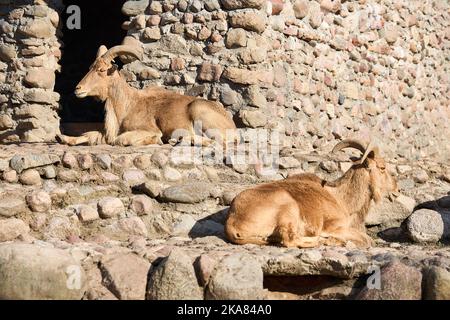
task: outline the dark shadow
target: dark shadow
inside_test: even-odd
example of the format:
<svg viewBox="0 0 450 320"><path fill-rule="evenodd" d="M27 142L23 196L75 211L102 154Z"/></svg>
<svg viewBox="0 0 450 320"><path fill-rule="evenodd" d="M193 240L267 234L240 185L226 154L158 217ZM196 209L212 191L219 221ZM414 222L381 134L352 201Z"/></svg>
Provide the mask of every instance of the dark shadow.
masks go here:
<svg viewBox="0 0 450 320"><path fill-rule="evenodd" d="M78 99L74 94L75 87L88 71L90 66L95 60L97 51L100 45L104 44L109 48L121 43L126 35L126 31L121 28L121 25L127 18L121 14L121 9L125 0L98 0L94 1L90 0L64 0L64 6L76 5L80 7L81 11L81 30L68 30L66 23L68 15L64 9L61 19L63 36L62 35L63 49L62 58L60 62L62 68L60 73L57 76L55 90L62 96L60 101L62 109L60 113L63 130L66 123L101 123L104 119L104 114L103 103L97 101L92 98ZM68 130L74 130L69 127L68 125Z"/></svg>
<svg viewBox="0 0 450 320"><path fill-rule="evenodd" d="M201 238L211 236L215 236L223 240L226 240L224 229L224 225L228 214L228 208L211 215L203 219L197 221L193 228L191 230L188 235L193 239L197 238Z"/></svg>

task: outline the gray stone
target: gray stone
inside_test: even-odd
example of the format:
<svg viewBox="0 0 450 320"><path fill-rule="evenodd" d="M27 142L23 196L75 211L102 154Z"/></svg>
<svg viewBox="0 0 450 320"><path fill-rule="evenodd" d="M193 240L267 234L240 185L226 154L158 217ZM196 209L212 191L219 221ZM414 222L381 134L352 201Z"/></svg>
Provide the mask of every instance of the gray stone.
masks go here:
<svg viewBox="0 0 450 320"><path fill-rule="evenodd" d="M212 300L257 300L262 299L264 295L263 284L263 272L261 266L257 260L246 254L237 253L229 256L220 261L211 275L207 288L206 294L206 298Z"/></svg>
<svg viewBox="0 0 450 320"><path fill-rule="evenodd" d="M399 261L395 261L390 263L381 269L381 289L376 288L370 289L366 286L356 297L357 300L420 300L422 296L422 275L420 271L413 267L407 266Z"/></svg>
<svg viewBox="0 0 450 320"><path fill-rule="evenodd" d="M436 211L428 209L421 209L414 212L406 221L407 234L412 241L420 243L435 243L443 239L450 237L450 215L443 213L442 214Z"/></svg>
<svg viewBox="0 0 450 320"><path fill-rule="evenodd" d="M149 5L150 0L136 0L132 1L126 1L123 6L122 9L122 13L128 16L135 16L144 13Z"/></svg>
<svg viewBox="0 0 450 320"><path fill-rule="evenodd" d="M144 195L138 195L133 197L130 205L130 209L138 215L140 216L145 215L149 215L152 213L153 209L153 202L148 196Z"/></svg>
<svg viewBox="0 0 450 320"><path fill-rule="evenodd" d="M107 197L99 201L98 205L98 209L100 217L104 219L114 218L125 212L125 209L123 203L119 198Z"/></svg>
<svg viewBox="0 0 450 320"><path fill-rule="evenodd" d="M50 210L52 205L52 200L50 196L47 192L43 191L36 191L26 196L26 200L28 204L28 205L33 212L39 212L41 213L46 212Z"/></svg>
<svg viewBox="0 0 450 320"><path fill-rule="evenodd" d="M0 299L11 300L80 300L84 293L85 273L81 266L69 254L62 250L45 247L40 247L36 245L18 244L11 244L7 245L0 245Z"/></svg>
<svg viewBox="0 0 450 320"><path fill-rule="evenodd" d="M38 171L34 169L30 169L23 171L20 175L19 180L22 184L27 185L33 186L34 185L40 185L42 182L40 175Z"/></svg>
<svg viewBox="0 0 450 320"><path fill-rule="evenodd" d="M83 205L79 207L77 211L77 214L81 222L90 222L98 220L100 218L98 212L96 208L87 205Z"/></svg>
<svg viewBox="0 0 450 320"><path fill-rule="evenodd" d="M203 201L210 196L210 186L205 183L199 183L195 182L190 184L185 184L167 188L162 193L161 198L165 201L169 202L182 203L198 203Z"/></svg>
<svg viewBox="0 0 450 320"><path fill-rule="evenodd" d="M50 154L31 154L29 155L17 155L12 158L10 162L10 167L20 174L25 170L59 163L60 161L59 157L55 155Z"/></svg>
<svg viewBox="0 0 450 320"><path fill-rule="evenodd" d="M153 270L149 279L147 291L147 298L151 300L203 300L203 291L198 282L192 260L182 249L174 248L168 257L166 258Z"/></svg>
<svg viewBox="0 0 450 320"><path fill-rule="evenodd" d="M416 205L416 201L409 197L400 194L400 195L392 199L383 198L381 203L376 204L372 204L369 210L368 216L366 218L366 225L370 227L371 226L379 226L384 229L394 227L398 227L411 213Z"/></svg>
<svg viewBox="0 0 450 320"><path fill-rule="evenodd" d="M0 196L0 216L7 217L12 217L18 215L22 213L26 213L28 210L24 197L13 193L2 193Z"/></svg>
<svg viewBox="0 0 450 320"><path fill-rule="evenodd" d="M0 242L10 241L14 240L19 237L19 236L28 234L29 230L29 227L22 220L13 218L8 218L10 219L0 220ZM0 291L0 298L2 293ZM1 268L0 270L0 275L1 273ZM1 288L1 283L0 286Z"/></svg>
<svg viewBox="0 0 450 320"><path fill-rule="evenodd" d="M145 300L147 279L150 268L150 263L147 261L133 254L121 254L119 255L109 256L102 258L100 265L103 279L102 283L120 300Z"/></svg>

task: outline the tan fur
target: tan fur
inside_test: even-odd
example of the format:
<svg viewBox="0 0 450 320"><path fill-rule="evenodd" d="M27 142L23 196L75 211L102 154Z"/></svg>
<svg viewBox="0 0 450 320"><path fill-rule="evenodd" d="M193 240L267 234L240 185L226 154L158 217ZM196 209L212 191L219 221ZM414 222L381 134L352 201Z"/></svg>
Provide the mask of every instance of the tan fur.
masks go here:
<svg viewBox="0 0 450 320"><path fill-rule="evenodd" d="M238 244L280 244L287 247L312 247L322 245L345 245L349 240L358 246L368 246L372 245L372 239L366 234L364 222L370 206L371 200L379 201L385 193L396 191L397 187L395 179L386 171L384 160L371 155L361 164L356 163L339 179L330 183L312 174L306 174L296 175L285 180L260 185L239 194L234 200L231 205L225 227L227 238L232 242Z"/></svg>
<svg viewBox="0 0 450 320"><path fill-rule="evenodd" d="M60 141L69 145L106 143L127 146L133 146L151 144L161 144L170 140L175 130L183 130L188 136L192 141L196 134L203 135L209 130L216 129L222 142L226 142L226 130L236 130L236 125L220 103L183 95L157 87L151 87L141 90L130 87L117 69L107 57L111 57L103 45L99 50L98 57L83 80L79 83L76 89L76 95L80 98L92 96L104 101L106 111L104 132L89 132L80 137L58 136ZM201 122L202 132L194 133L194 122Z"/></svg>

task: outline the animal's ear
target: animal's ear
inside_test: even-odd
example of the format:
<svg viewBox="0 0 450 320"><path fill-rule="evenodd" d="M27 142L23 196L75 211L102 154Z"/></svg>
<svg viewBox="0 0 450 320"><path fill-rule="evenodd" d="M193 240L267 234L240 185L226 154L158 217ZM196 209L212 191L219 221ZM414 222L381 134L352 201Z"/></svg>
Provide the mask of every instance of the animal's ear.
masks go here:
<svg viewBox="0 0 450 320"><path fill-rule="evenodd" d="M108 50L108 48L106 46L102 45L101 45L98 50L97 54L97 58L98 58L104 55Z"/></svg>

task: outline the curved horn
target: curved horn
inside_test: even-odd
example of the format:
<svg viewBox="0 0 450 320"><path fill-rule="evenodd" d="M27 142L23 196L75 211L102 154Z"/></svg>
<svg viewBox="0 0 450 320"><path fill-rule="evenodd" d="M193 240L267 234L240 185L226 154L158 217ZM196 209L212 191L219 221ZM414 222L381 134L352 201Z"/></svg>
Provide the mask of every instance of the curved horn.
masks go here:
<svg viewBox="0 0 450 320"><path fill-rule="evenodd" d="M107 51L102 57L104 59L110 61L114 60L116 57L124 55L130 55L140 60L142 60L142 55L143 55L142 51L137 48L133 46L127 45L120 45L112 48Z"/></svg>
<svg viewBox="0 0 450 320"><path fill-rule="evenodd" d="M349 140L345 140L339 143L333 148L332 153L335 153L343 149L348 148L352 148L356 149L360 151L364 154L366 151L366 147L363 145L366 145L359 140L353 139L347 139Z"/></svg>
<svg viewBox="0 0 450 320"><path fill-rule="evenodd" d="M373 153L373 157L379 157L380 155L380 151L378 146L377 146L372 142L370 142L366 150L360 160L358 160L359 165L360 164L364 163L371 153Z"/></svg>

